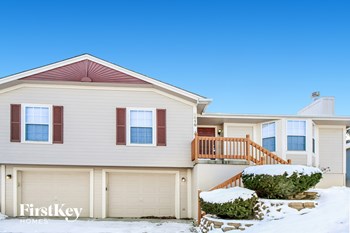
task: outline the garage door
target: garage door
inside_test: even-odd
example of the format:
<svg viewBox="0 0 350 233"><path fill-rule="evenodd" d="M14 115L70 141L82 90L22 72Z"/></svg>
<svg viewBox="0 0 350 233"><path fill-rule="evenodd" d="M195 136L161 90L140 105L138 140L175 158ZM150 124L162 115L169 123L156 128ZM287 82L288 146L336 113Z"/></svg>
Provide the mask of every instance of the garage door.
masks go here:
<svg viewBox="0 0 350 233"><path fill-rule="evenodd" d="M90 209L89 210L90 190L90 177L88 172L44 171L22 171L18 173L18 180L20 184L18 188L18 203L29 204L34 204L35 207L47 207L54 204L65 204L65 207L78 208L83 208L82 212L80 217L89 217Z"/></svg>
<svg viewBox="0 0 350 233"><path fill-rule="evenodd" d="M108 180L108 214L109 217L148 217L152 216L159 217L175 217L175 174L163 174L141 173L109 173Z"/></svg>

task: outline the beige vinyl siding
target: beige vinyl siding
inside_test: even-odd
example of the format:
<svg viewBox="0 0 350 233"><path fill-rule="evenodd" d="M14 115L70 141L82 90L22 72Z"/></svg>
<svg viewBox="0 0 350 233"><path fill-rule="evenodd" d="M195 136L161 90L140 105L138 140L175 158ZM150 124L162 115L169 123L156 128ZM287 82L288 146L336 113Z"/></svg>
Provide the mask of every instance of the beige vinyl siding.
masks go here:
<svg viewBox="0 0 350 233"><path fill-rule="evenodd" d="M190 157L190 143L193 137L193 106L153 91L99 90L72 89L56 88L52 85L52 88L41 88L27 87L0 94L0 128L4 131L0 136L0 148L7 153L2 154L1 162L11 164L41 164L64 165L138 166L191 167L192 163ZM64 144L51 144L13 143L9 142L10 128L10 107L12 103L21 104L25 103L50 104L64 106ZM116 145L116 107L129 107L162 108L167 109L167 146L158 147L148 146L128 146Z"/></svg>
<svg viewBox="0 0 350 233"><path fill-rule="evenodd" d="M340 128L325 128L319 127L319 157L320 167L330 167L330 173L346 173L343 169L344 155L345 151L344 146L344 129Z"/></svg>
<svg viewBox="0 0 350 233"><path fill-rule="evenodd" d="M5 214L9 216L13 216L13 179L6 179L5 191L6 205L6 212ZM6 175L12 175L13 178L13 170L11 166L6 166Z"/></svg>
<svg viewBox="0 0 350 233"><path fill-rule="evenodd" d="M94 212L93 214L94 218L101 218L102 216L102 174L102 169L100 168L95 168L93 172L94 176L93 185L93 208Z"/></svg>
<svg viewBox="0 0 350 233"><path fill-rule="evenodd" d="M287 154L287 159L290 159L291 160L293 165L295 164L296 165L307 165L307 155L305 154Z"/></svg>
<svg viewBox="0 0 350 233"><path fill-rule="evenodd" d="M205 191L209 190L217 185L218 185L239 173L243 171L248 165L243 165L213 164L197 164L192 171L192 218L197 219L198 215L198 190Z"/></svg>
<svg viewBox="0 0 350 233"><path fill-rule="evenodd" d="M227 125L226 133L226 137L241 138L245 138L248 133L252 139L253 137L253 126L237 125Z"/></svg>
<svg viewBox="0 0 350 233"><path fill-rule="evenodd" d="M322 178L320 182L316 185L316 188L328 188L336 186L344 186L345 184L344 174L326 173L324 173Z"/></svg>
<svg viewBox="0 0 350 233"><path fill-rule="evenodd" d="M282 143L284 135L283 134L282 124L282 120L277 120L276 122L275 120L276 126L276 149L275 153L280 157L283 158L283 143Z"/></svg>

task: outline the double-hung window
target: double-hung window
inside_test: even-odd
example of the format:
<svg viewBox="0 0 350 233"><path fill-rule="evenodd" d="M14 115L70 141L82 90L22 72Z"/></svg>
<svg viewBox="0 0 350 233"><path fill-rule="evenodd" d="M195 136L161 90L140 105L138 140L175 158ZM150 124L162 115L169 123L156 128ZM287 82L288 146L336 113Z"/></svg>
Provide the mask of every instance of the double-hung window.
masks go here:
<svg viewBox="0 0 350 233"><path fill-rule="evenodd" d="M44 105L23 105L22 111L23 115L22 138L24 142L44 142L51 143L51 111L52 107Z"/></svg>
<svg viewBox="0 0 350 233"><path fill-rule="evenodd" d="M305 151L306 149L306 121L296 120L289 120L287 123L287 132L288 150L291 151Z"/></svg>
<svg viewBox="0 0 350 233"><path fill-rule="evenodd" d="M128 143L131 145L155 145L155 110L153 109L129 109L128 114L129 125L128 130Z"/></svg>
<svg viewBox="0 0 350 233"><path fill-rule="evenodd" d="M269 122L271 123L266 123L262 125L262 141L263 147L269 150L270 151L275 151L276 149L276 137L275 122Z"/></svg>

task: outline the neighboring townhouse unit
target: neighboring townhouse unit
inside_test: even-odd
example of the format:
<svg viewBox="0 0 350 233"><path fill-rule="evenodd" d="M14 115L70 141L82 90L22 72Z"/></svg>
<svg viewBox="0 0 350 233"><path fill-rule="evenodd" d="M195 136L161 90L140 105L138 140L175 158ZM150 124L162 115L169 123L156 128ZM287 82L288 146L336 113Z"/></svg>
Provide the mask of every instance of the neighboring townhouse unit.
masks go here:
<svg viewBox="0 0 350 233"><path fill-rule="evenodd" d="M80 217L102 218L111 217L156 217L197 218L197 193L198 189L207 190L219 184L227 185L247 166L264 163L271 164L280 163L304 164L329 170L320 186L345 185L345 130L350 124L350 118L334 116L334 100L330 98L320 98L294 116L204 114L204 110L211 101L204 97L145 76L89 55L83 55L0 79L0 184L1 212L9 216L21 216L20 204L32 204L38 207L46 207L53 204L64 204L68 207L84 208Z"/></svg>

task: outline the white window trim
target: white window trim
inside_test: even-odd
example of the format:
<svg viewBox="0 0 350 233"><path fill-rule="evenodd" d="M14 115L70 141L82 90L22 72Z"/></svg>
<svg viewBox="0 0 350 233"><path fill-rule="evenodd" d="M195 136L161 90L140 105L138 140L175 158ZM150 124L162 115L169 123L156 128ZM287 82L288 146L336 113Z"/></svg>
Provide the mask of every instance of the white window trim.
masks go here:
<svg viewBox="0 0 350 233"><path fill-rule="evenodd" d="M152 147L156 146L156 130L157 132L156 125L156 108L147 108L133 107L129 107L125 109L127 110L126 117L126 138L127 136L126 145L129 146L135 146ZM148 111L152 111L152 126L153 130L152 131L152 144L141 144L131 143L130 132L130 127L131 129L130 122L130 111L133 110L137 110Z"/></svg>
<svg viewBox="0 0 350 233"><path fill-rule="evenodd" d="M308 131L308 124L307 120L303 119L287 119L286 122L286 148L287 154L303 154L303 155L307 153L308 143L307 139ZM288 150L288 136L303 136L301 135L289 135L288 132L288 122L290 121L304 121L305 123L305 133L304 138L305 136L305 150Z"/></svg>
<svg viewBox="0 0 350 233"><path fill-rule="evenodd" d="M52 105L42 104L22 104L21 107L21 143L25 143L42 144L52 144L52 123L53 119L52 112ZM48 136L48 141L30 141L26 140L25 136L26 130L25 124L26 126L25 119L25 111L26 107L47 107L49 110L49 124L48 131L49 129Z"/></svg>
<svg viewBox="0 0 350 233"><path fill-rule="evenodd" d="M271 121L269 122L265 122L261 124L261 144L259 145L263 146L263 138L264 140L263 133L263 125L265 124L269 124L274 123L275 125L275 137L274 135L275 139L275 147L274 151L270 151L272 152L276 152L277 150L277 122L275 121Z"/></svg>

